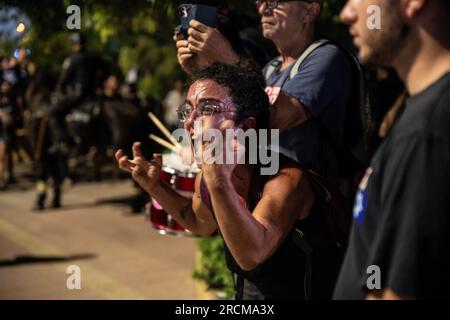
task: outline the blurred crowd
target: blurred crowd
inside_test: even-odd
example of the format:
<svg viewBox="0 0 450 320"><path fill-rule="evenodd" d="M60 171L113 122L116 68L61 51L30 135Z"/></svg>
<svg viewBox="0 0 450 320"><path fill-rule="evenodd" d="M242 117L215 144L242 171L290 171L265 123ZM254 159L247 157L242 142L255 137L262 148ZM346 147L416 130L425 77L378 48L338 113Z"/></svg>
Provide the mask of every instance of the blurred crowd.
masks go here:
<svg viewBox="0 0 450 320"><path fill-rule="evenodd" d="M175 82L173 88L162 102L150 97L143 98L139 93L137 87L138 75L135 69L124 75L117 71L117 67L108 65L98 56L86 51L86 38L81 34L75 33L70 35L67 40L72 52L62 63L61 72L58 79L31 61L33 54L23 46L18 47L12 56L2 56L0 76L1 89L0 104L0 190L4 190L17 183L15 167L18 163L29 163L29 175L37 184L38 194L33 208L41 210L45 208L48 190L54 191L51 207L57 208L61 206L62 185L65 179L102 179L101 173L104 168L113 165L112 152L118 148L127 148L129 142L137 139L148 141L146 145L148 152L161 150L158 146L149 141L148 135L154 128L146 115L150 110L164 122L167 127L173 129L178 126L176 108L184 98L184 83L181 79ZM144 199L138 199L132 203L132 210L139 213L148 198ZM117 169L112 175L118 176Z"/></svg>
<svg viewBox="0 0 450 320"><path fill-rule="evenodd" d="M28 58L28 53L26 47L19 47L16 51L14 57L8 57L4 56L0 57L1 68L0 79L0 190L4 189L7 183L12 183L15 181L13 167L14 163L12 157L13 151L18 152L19 148L18 142L22 133L20 130L23 126L23 118L26 107L24 99L25 91L36 71L36 67ZM29 151L28 145L23 149ZM4 174L7 169L8 175ZM5 167L6 161L8 166Z"/></svg>

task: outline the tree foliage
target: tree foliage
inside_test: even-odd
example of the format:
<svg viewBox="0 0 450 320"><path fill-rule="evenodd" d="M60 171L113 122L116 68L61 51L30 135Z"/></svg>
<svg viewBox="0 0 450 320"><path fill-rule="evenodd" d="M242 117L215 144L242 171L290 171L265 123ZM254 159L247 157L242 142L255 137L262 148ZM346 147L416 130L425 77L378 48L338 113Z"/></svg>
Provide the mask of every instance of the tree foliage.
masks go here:
<svg viewBox="0 0 450 320"><path fill-rule="evenodd" d="M17 7L28 16L32 23L32 27L21 42L33 51L32 59L42 68L53 73L59 73L64 58L70 51L67 35L74 31L66 29L67 7L74 4L81 8L82 18L82 31L87 37L89 50L98 54L115 70L119 69L124 74L132 68L137 68L140 76L139 88L144 95L161 99L171 87L175 79L182 78L183 74L177 64L175 47L172 38L174 28L178 23L177 6L184 1L149 0L137 0L130 2L115 0L80 0L76 1L64 0L41 0L37 2L26 0L4 0L0 7ZM343 4L342 0L325 0L319 30L333 38L341 38L343 28L338 25L338 13ZM242 24L257 23L259 19L253 1L230 0L232 1L187 1L191 3L206 3L218 6L226 6L239 15ZM12 45L3 43L0 47L5 51L10 49Z"/></svg>

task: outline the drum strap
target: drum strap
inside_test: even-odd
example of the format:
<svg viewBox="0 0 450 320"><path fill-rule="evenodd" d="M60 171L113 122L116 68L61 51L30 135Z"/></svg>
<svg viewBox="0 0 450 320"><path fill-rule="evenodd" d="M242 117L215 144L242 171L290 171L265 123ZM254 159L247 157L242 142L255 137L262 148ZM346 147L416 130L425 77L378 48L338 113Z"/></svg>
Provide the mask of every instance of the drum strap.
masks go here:
<svg viewBox="0 0 450 320"><path fill-rule="evenodd" d="M231 275L233 280L233 284L235 292L235 299L238 300L243 300L244 296L244 284L245 280L241 275L231 272ZM212 204L212 202L206 184L201 176L200 181L200 193L202 200L205 204L210 210L212 214L213 218L216 222L217 224L217 221ZM220 229L219 232L220 234Z"/></svg>
<svg viewBox="0 0 450 320"><path fill-rule="evenodd" d="M233 280L235 291L235 299L238 300L243 300L244 280L245 279L237 274L232 273Z"/></svg>

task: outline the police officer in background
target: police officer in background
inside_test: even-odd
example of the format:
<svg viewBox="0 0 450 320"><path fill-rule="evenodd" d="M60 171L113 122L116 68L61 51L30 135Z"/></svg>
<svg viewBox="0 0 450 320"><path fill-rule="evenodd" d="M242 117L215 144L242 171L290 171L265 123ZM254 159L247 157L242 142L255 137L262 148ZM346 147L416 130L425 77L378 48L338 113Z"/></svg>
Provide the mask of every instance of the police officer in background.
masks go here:
<svg viewBox="0 0 450 320"><path fill-rule="evenodd" d="M53 106L49 112L49 124L52 132L53 140L53 145L50 152L66 152L70 141L65 128L65 116L75 107L85 100L95 95L96 79L96 70L93 58L85 52L85 46L86 42L83 35L75 33L70 36L70 40L72 44L72 54L65 59L62 68L62 72L57 84L56 89L59 96L58 102Z"/></svg>

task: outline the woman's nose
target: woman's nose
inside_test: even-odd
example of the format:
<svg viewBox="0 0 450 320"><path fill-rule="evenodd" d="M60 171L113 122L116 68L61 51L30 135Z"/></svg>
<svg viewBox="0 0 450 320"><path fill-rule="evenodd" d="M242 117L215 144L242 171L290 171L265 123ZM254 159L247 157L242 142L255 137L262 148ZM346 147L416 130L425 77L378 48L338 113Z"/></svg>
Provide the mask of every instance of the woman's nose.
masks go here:
<svg viewBox="0 0 450 320"><path fill-rule="evenodd" d="M196 118L196 113L194 109L186 118L184 122L184 126L186 130L192 129Z"/></svg>

